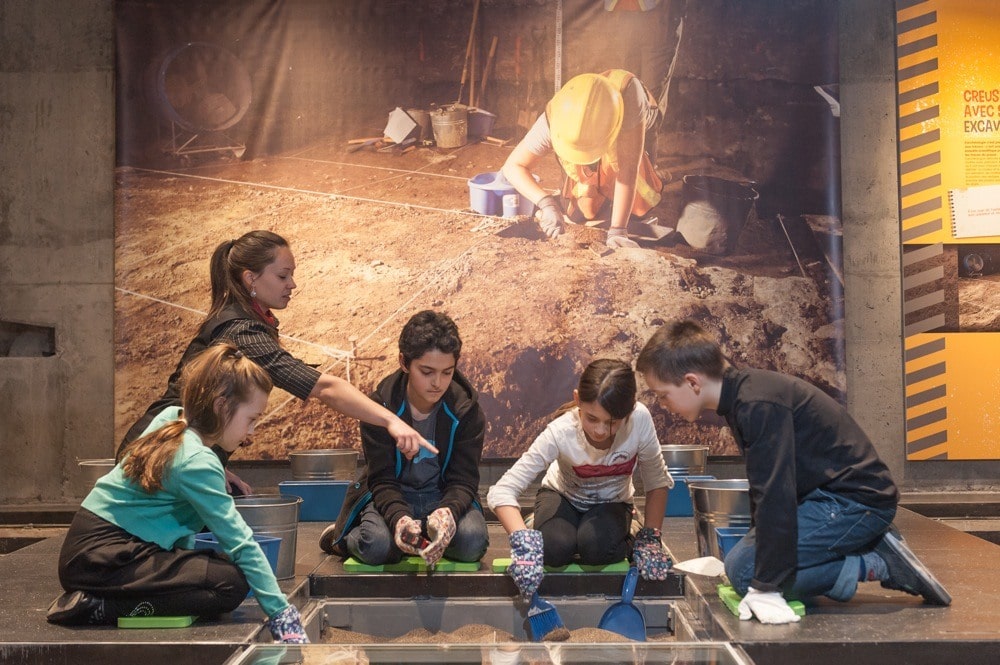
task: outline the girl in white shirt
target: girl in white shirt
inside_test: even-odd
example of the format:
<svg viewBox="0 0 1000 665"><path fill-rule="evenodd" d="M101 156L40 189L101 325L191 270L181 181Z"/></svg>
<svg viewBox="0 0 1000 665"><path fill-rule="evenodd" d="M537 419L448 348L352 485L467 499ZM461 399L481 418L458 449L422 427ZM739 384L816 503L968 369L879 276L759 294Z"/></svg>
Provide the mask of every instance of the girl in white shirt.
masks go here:
<svg viewBox="0 0 1000 665"><path fill-rule="evenodd" d="M623 560L632 548L633 559L644 579L665 579L670 562L660 539L660 529L664 516L668 490L674 483L666 469L651 416L645 405L636 401L637 388L634 372L626 362L610 359L593 360L582 373L572 402L568 403L518 460L488 492L487 501L510 537L512 562L508 570L523 595L529 596L537 590L545 566L562 567L578 559L580 564L601 565ZM630 532L634 492L631 473L638 464L646 494L643 529L633 539ZM532 529L522 519L518 498L542 472L546 472L536 496Z"/></svg>

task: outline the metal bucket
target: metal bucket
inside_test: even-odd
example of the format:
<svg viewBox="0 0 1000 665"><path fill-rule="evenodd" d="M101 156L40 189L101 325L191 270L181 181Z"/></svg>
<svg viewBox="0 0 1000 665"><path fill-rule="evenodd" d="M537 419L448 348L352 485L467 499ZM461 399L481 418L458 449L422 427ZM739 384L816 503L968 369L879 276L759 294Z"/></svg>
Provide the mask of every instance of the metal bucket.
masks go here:
<svg viewBox="0 0 1000 665"><path fill-rule="evenodd" d="M682 193L685 206L676 228L688 244L709 254L724 255L731 253L736 247L740 235L750 216L756 214L755 204L760 194L753 188L754 182L738 182L708 175L684 175Z"/></svg>
<svg viewBox="0 0 1000 665"><path fill-rule="evenodd" d="M690 475L700 475L705 474L709 447L697 445L660 445L661 452L668 470L672 474L679 474L686 473Z"/></svg>
<svg viewBox="0 0 1000 665"><path fill-rule="evenodd" d="M94 486L97 480L112 470L117 462L112 458L103 458L99 459L86 459L78 460L78 465L80 472L80 478L81 486L85 493L90 491Z"/></svg>
<svg viewBox="0 0 1000 665"><path fill-rule="evenodd" d="M292 475L294 480L342 480L351 481L355 479L359 454L356 450L343 449L315 449L313 450L294 451L289 454Z"/></svg>
<svg viewBox="0 0 1000 665"><path fill-rule="evenodd" d="M749 526L751 519L749 485L747 479L694 480L688 483L691 498L699 556L712 556L723 559L714 527L721 526Z"/></svg>
<svg viewBox="0 0 1000 665"><path fill-rule="evenodd" d="M430 113L434 139L438 147L445 148L454 148L466 145L468 138L468 108L463 106L452 106L452 107L436 109Z"/></svg>
<svg viewBox="0 0 1000 665"><path fill-rule="evenodd" d="M297 530L299 509L302 499L298 496L261 494L233 497L237 510L254 533L282 538L275 573L278 579L294 578L295 571Z"/></svg>

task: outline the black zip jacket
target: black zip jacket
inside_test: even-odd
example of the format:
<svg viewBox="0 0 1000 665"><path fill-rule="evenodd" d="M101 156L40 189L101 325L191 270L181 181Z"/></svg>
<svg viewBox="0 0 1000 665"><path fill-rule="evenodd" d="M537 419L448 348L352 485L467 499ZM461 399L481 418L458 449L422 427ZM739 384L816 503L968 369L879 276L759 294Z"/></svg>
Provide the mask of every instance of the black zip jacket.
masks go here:
<svg viewBox="0 0 1000 665"><path fill-rule="evenodd" d="M752 587L761 591L776 591L795 574L797 566L797 507L806 495L818 488L874 508L892 508L898 504L898 492L887 467L879 457L869 438L843 406L820 389L801 379L767 370L728 368L724 374L717 413L725 418L745 458L757 547Z"/></svg>
<svg viewBox="0 0 1000 665"><path fill-rule="evenodd" d="M440 469L438 485L442 492L440 506L450 509L456 522L474 505L478 510L479 471L485 430L485 418L478 403L477 393L462 374L456 369L437 416L435 437ZM392 532L401 516L414 516L402 493L399 478L405 460L386 428L361 423L362 444L365 463L357 479L349 488L335 526L333 548L342 555L348 554L343 547L343 536L358 523L360 511L372 501ZM406 424L412 424L406 393L408 375L400 369L383 379L370 397L399 416Z"/></svg>

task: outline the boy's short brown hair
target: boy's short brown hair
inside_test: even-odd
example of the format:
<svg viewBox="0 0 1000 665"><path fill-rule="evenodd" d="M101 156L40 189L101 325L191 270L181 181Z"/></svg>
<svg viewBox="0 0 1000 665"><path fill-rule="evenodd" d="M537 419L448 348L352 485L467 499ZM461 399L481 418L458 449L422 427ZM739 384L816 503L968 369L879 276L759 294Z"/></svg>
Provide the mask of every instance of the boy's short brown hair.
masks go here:
<svg viewBox="0 0 1000 665"><path fill-rule="evenodd" d="M666 323L657 330L644 346L638 357L636 364L637 371L644 374L650 373L658 380L677 385L681 383L685 374L693 372L702 374L709 378L720 379L727 364L719 345L699 324L692 320L675 320Z"/></svg>
<svg viewBox="0 0 1000 665"><path fill-rule="evenodd" d="M400 334L398 343L404 366L408 368L412 361L433 350L452 355L457 363L461 352L462 343L457 326L449 316L441 312L430 310L423 310L413 315L404 326Z"/></svg>

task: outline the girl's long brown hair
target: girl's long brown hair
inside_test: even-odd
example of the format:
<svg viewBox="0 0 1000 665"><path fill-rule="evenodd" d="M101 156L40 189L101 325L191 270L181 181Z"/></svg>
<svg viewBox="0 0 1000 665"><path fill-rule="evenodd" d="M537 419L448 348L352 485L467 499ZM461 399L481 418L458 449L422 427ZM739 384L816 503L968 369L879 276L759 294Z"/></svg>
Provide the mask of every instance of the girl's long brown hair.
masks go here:
<svg viewBox="0 0 1000 665"><path fill-rule="evenodd" d="M219 244L214 251L210 262L210 270L212 297L209 311L205 321L211 320L227 305L233 302L239 303L246 312L253 313L252 300L242 281L242 273L247 270L258 274L275 260L278 247L289 247L288 242L281 236L268 230L255 230L247 233L234 240L225 241Z"/></svg>
<svg viewBox="0 0 1000 665"><path fill-rule="evenodd" d="M181 380L182 418L135 440L122 451L124 475L148 492L161 490L169 467L188 427L194 430L208 446L219 439L239 405L249 400L256 389L269 394L272 387L271 379L265 370L244 355L231 342L223 341L211 346L193 358L183 369ZM216 409L216 401L221 398L221 408Z"/></svg>

